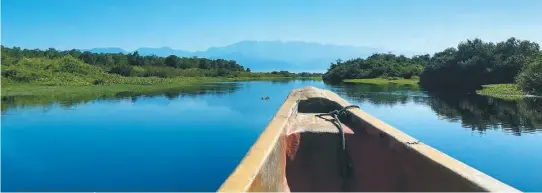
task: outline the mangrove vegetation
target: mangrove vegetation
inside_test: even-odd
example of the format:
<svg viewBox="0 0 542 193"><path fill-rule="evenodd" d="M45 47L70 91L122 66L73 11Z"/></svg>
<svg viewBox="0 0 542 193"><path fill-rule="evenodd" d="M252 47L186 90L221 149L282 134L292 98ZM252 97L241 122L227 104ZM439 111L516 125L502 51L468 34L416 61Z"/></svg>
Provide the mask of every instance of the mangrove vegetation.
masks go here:
<svg viewBox="0 0 542 193"><path fill-rule="evenodd" d="M408 79L415 76L419 76L422 71L424 66L429 62L429 55L416 56L412 58L406 57L402 55L398 56L391 53L386 54L378 53L372 55L365 59L360 58L352 59L344 61L338 60L334 63L333 62L327 72L323 75L323 79L329 82L340 82L346 79L362 79L381 78L394 77Z"/></svg>
<svg viewBox="0 0 542 193"><path fill-rule="evenodd" d="M431 91L449 91L469 93L484 88L488 88L478 94L493 95L509 94L500 92L510 92L521 95L527 94L542 95L542 52L538 43L513 38L497 43L485 42L480 39L468 40L459 43L457 47L449 48L431 55L417 55L412 57L398 56L390 53L386 54L374 54L365 59L358 58L345 61L339 60L332 64L323 77L325 82L369 82L373 79L377 78L389 80L400 79L408 79L419 76L419 84L423 89ZM490 86L497 83L501 86ZM363 79L361 80L348 80L350 79ZM501 85L508 84L508 86Z"/></svg>

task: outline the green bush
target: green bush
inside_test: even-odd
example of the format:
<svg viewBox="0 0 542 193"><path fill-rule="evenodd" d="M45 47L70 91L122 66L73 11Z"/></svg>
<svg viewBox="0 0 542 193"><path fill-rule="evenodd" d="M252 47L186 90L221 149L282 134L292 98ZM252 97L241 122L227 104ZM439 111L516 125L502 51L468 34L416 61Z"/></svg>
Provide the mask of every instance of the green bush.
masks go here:
<svg viewBox="0 0 542 193"><path fill-rule="evenodd" d="M400 55L376 53L365 59L360 58L352 59L345 61L339 60L332 64L328 70L323 76L323 79L328 82L340 82L346 79L367 79L381 77L379 78L396 77L409 78L420 75L423 70L423 65L429 61L429 56L415 56L410 58Z"/></svg>
<svg viewBox="0 0 542 193"><path fill-rule="evenodd" d="M4 77L13 80L17 82L29 82L39 80L42 76L39 74L35 72L27 70L28 69L2 69L2 77Z"/></svg>
<svg viewBox="0 0 542 193"><path fill-rule="evenodd" d="M83 63L82 61L72 57L68 55L63 57L58 60L54 60L51 65L50 65L45 68L46 70L50 70L56 72L63 72L76 74L87 75L95 74L99 74L103 73L103 69Z"/></svg>
<svg viewBox="0 0 542 193"><path fill-rule="evenodd" d="M525 92L531 94L542 95L542 58L528 65L521 71L517 77L517 83L520 88Z"/></svg>
<svg viewBox="0 0 542 193"><path fill-rule="evenodd" d="M46 66L52 63L52 60L50 60L42 58L24 58L20 60L13 66L15 67L29 69L42 69Z"/></svg>
<svg viewBox="0 0 542 193"><path fill-rule="evenodd" d="M92 83L95 85L101 85L105 84L105 81L102 79L97 79Z"/></svg>
<svg viewBox="0 0 542 193"><path fill-rule="evenodd" d="M269 73L252 73L246 71L233 61L219 59L215 60L211 60L202 58L180 58L179 66L173 67L161 65L163 58L154 56L148 57L139 56L135 53L125 57L121 54L95 54L88 52L81 53L76 50L72 50L68 52L59 52L53 57L46 56L39 51L33 50L20 50L17 48L11 49L2 47L2 62L7 62L2 64L2 85L20 83L28 83L40 85L61 86L97 85L122 84L142 85L182 83L189 77L216 77L220 76L233 78L252 77L291 77L302 76L315 76L318 74L312 73L301 73L301 75L284 71Z"/></svg>
<svg viewBox="0 0 542 193"><path fill-rule="evenodd" d="M131 67L127 65L123 65L125 66L116 66L110 69L109 72L110 73L117 74L123 76L131 76L133 72Z"/></svg>
<svg viewBox="0 0 542 193"><path fill-rule="evenodd" d="M37 82L42 85L55 86L67 86L71 85L76 86L74 85L81 86L92 85L93 78L89 77L79 76L75 76L74 74L68 73L53 73L47 75L43 77L38 81Z"/></svg>
<svg viewBox="0 0 542 193"><path fill-rule="evenodd" d="M131 72L132 72L131 76L135 76L142 77L146 74L146 69L142 67L138 66L132 66Z"/></svg>
<svg viewBox="0 0 542 193"><path fill-rule="evenodd" d="M420 85L427 90L450 90L466 92L471 92L479 89L481 85L513 83L519 74L526 65L532 63L540 54L540 47L536 42L524 41L514 38L509 38L508 40L496 43L489 42L485 42L480 39L469 40L459 43L456 47L448 48L443 51L435 53L425 67L423 72L420 76Z"/></svg>

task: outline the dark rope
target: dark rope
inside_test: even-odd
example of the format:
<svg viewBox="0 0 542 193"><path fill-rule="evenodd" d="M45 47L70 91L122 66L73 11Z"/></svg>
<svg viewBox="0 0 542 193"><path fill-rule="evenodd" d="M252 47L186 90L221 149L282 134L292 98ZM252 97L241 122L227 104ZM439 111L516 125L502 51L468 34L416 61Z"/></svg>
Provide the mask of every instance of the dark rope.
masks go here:
<svg viewBox="0 0 542 193"><path fill-rule="evenodd" d="M343 151L346 151L346 141L342 124L339 118L340 115L346 115L346 110L350 108L359 108L359 106L355 105L351 105L347 106L342 109L338 110L334 110L329 113L329 114L333 116L333 117L338 123L339 131L341 135L342 141L342 147Z"/></svg>
<svg viewBox="0 0 542 193"><path fill-rule="evenodd" d="M328 113L322 115L331 115L338 123L339 132L341 136L341 142L343 154L343 160L344 165L342 165L341 170L341 177L343 177L343 179L348 179L351 177L352 171L352 164L346 146L346 140L344 132L341 121L340 122L339 116L344 115L346 115L348 109L353 108L359 108L359 106L355 105L350 105L338 110L334 110L329 113Z"/></svg>

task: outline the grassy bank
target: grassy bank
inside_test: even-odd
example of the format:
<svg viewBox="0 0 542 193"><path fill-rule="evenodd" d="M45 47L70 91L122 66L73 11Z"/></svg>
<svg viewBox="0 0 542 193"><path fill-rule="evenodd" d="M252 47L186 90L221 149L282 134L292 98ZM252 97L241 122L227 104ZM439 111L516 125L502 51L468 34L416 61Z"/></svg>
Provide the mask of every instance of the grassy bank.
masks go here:
<svg viewBox="0 0 542 193"><path fill-rule="evenodd" d="M12 62L2 63L2 96L29 95L66 94L95 93L136 92L144 92L184 87L196 86L202 83L225 81L270 80L279 80L299 78L304 79L315 79L310 72L297 74L285 71L264 73L256 73L233 68L206 69L194 68L185 69L163 66L117 66L107 67L88 64L74 57L68 55L53 59L44 57L28 58L24 57L14 61L3 59Z"/></svg>
<svg viewBox="0 0 542 193"><path fill-rule="evenodd" d="M65 107L71 107L78 104L98 99L132 98L133 101L139 96L165 96L168 98L175 98L179 96L192 96L208 94L208 93L217 94L229 93L241 87L235 86L205 86L206 83L221 82L247 81L252 80L281 81L286 81L295 79L312 80L317 80L317 77L313 78L272 77L239 77L235 78L217 77L181 77L177 78L171 78L158 81L154 84L120 84L98 85L60 85L50 86L37 83L10 83L2 82L2 99L1 108L4 113L8 108L41 105L46 106L57 103Z"/></svg>
<svg viewBox="0 0 542 193"><path fill-rule="evenodd" d="M222 87L205 87L202 83L213 80L207 79L202 80L192 79L187 79L183 82L178 82L175 84L149 85L102 85L80 86L49 86L25 84L10 85L2 89L2 112L11 107L16 107L42 105L46 106L57 103L65 107L70 107L74 105L98 99L107 99L130 98L141 96L165 96L169 98L174 98L183 95L199 95L209 93L226 92L232 89L237 89L228 86Z"/></svg>
<svg viewBox="0 0 542 193"><path fill-rule="evenodd" d="M514 84L493 84L489 85L483 85L481 90L477 90L476 93L480 95L482 95L489 96L506 100L516 100L521 99L527 96L525 93Z"/></svg>
<svg viewBox="0 0 542 193"><path fill-rule="evenodd" d="M218 82L237 81L264 80L287 80L292 79L315 80L322 80L318 77L295 78L289 77L237 77L233 78L223 77L180 77L178 78L162 78L158 79L151 84L143 83L145 84L137 84L136 80L132 85L129 80L123 83L99 85L48 85L37 83L19 83L4 81L2 84L1 92L2 96L36 95L49 95L53 94L74 95L80 95L92 93L106 95L121 92L128 92L141 93L180 88L197 86L206 83Z"/></svg>
<svg viewBox="0 0 542 193"><path fill-rule="evenodd" d="M350 83L363 83L367 84L384 85L392 84L409 85L413 85L417 86L418 84L419 79L417 78L408 79L398 78L373 78L371 79L347 79L343 80L343 82Z"/></svg>
<svg viewBox="0 0 542 193"><path fill-rule="evenodd" d="M23 83L7 84L2 85L2 96L34 95L39 95L62 94L68 95L72 94L93 93L113 93L130 91L131 92L142 92L174 88L200 84L206 82L211 82L211 79L182 78L166 83L161 83L148 85L130 84L121 84L99 85L60 85L50 86L38 84L27 84Z"/></svg>
<svg viewBox="0 0 542 193"><path fill-rule="evenodd" d="M506 100L518 100L530 96L523 92L517 85L513 84L493 84L489 85L483 85L481 90L477 90L476 93L478 94ZM418 86L418 79L399 79L395 78L391 79L381 78L374 78L372 79L347 79L342 82L351 83L359 83L379 85L386 85L393 84L413 86Z"/></svg>

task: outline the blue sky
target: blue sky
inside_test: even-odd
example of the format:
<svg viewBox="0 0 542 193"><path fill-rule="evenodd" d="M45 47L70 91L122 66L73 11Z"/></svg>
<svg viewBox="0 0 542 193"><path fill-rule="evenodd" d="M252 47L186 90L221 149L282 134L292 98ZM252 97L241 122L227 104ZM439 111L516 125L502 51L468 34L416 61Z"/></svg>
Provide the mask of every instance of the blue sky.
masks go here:
<svg viewBox="0 0 542 193"><path fill-rule="evenodd" d="M331 44L365 46L395 50L422 52L431 52L455 45L460 41L477 37L490 41L500 41L512 36L542 43L542 1L538 0L404 0L273 0L266 1L251 0L2 0L2 44L8 46L18 46L26 48L45 48L52 47L62 49L104 47L119 47L130 50L142 47L160 47L165 46L192 51L205 49L212 46L222 46L244 40L271 40L316 42Z"/></svg>

